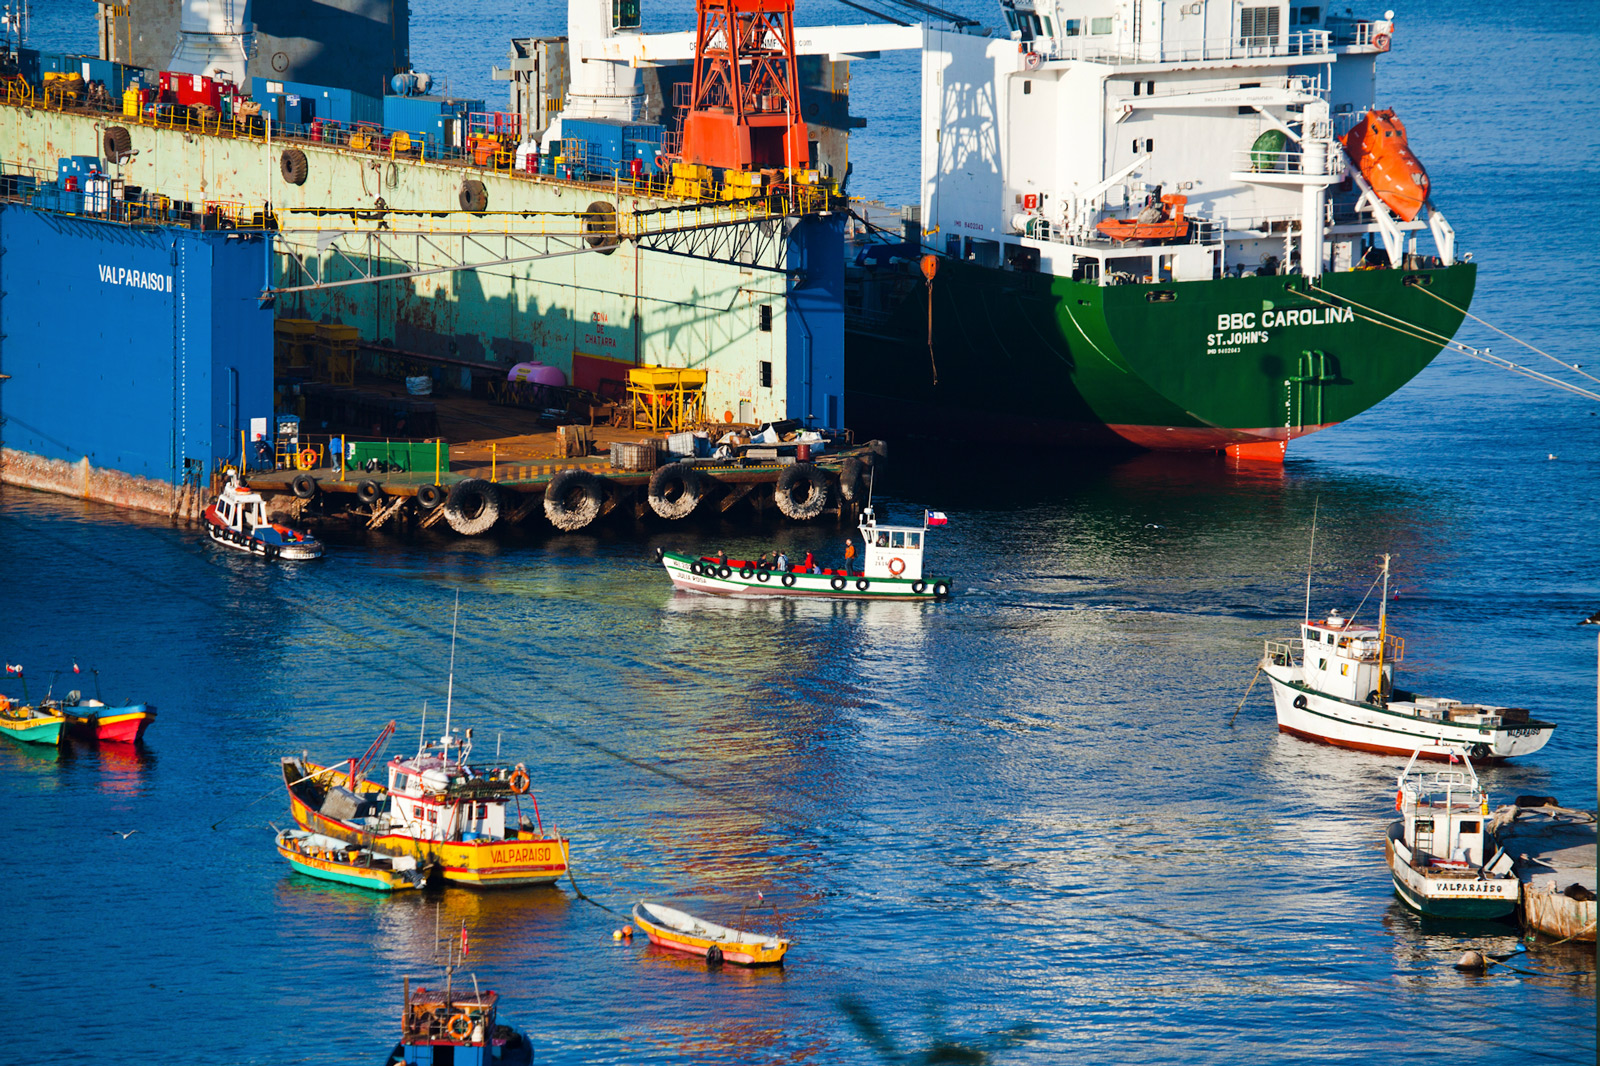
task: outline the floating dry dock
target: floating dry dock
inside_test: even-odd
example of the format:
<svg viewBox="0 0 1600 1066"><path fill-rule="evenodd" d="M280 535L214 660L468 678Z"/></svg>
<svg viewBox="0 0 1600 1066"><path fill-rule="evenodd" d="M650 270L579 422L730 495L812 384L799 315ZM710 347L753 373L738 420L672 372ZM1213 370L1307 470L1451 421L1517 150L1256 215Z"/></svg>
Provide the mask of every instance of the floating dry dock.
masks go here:
<svg viewBox="0 0 1600 1066"><path fill-rule="evenodd" d="M1512 856L1522 887L1521 902L1523 927L1559 939L1594 943L1596 939L1596 812L1559 807L1550 797L1523 797L1516 805L1497 808L1491 826L1505 851Z"/></svg>

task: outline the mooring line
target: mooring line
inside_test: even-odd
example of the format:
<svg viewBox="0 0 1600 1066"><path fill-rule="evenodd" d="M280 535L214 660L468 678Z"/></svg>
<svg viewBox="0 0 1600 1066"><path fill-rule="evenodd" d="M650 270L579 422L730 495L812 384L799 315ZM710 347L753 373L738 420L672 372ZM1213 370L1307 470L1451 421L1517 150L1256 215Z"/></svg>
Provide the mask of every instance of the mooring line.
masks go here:
<svg viewBox="0 0 1600 1066"><path fill-rule="evenodd" d="M1492 324L1463 308L1459 307L1430 291L1424 286L1413 286L1429 296L1486 327L1572 371L1587 379L1600 383L1600 377L1586 373L1578 365L1568 364L1560 359Z"/></svg>

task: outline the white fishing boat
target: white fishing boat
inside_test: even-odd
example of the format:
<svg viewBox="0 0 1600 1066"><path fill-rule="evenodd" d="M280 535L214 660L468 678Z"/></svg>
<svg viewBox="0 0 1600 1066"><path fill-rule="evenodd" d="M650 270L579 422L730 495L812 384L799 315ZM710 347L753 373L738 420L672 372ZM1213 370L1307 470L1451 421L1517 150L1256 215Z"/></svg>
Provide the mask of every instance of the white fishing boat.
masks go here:
<svg viewBox="0 0 1600 1066"><path fill-rule="evenodd" d="M657 556L675 587L689 591L728 596L794 597L820 597L883 600L916 600L943 599L952 591L951 577L924 575L924 557L929 529L948 522L942 512L925 512L921 526L880 524L870 504L862 514L859 530L863 542L861 570L856 571L848 564L839 568L823 568L819 564L784 560L784 565L766 565L760 560L732 559L722 555L698 556L658 549Z"/></svg>
<svg viewBox="0 0 1600 1066"><path fill-rule="evenodd" d="M1415 769L1424 752L1416 751L1399 777L1395 805L1402 817L1388 828L1386 851L1396 894L1409 907L1428 917L1448 919L1494 919L1509 916L1518 905L1520 881L1513 871L1514 860L1496 845L1489 831L1488 797L1464 751L1450 752L1451 766L1424 771Z"/></svg>
<svg viewBox="0 0 1600 1066"><path fill-rule="evenodd" d="M1546 745L1556 725L1530 717L1527 709L1464 703L1452 698L1424 696L1394 688L1394 671L1404 654L1404 641L1388 631L1386 609L1390 558L1385 555L1378 627L1364 627L1334 609L1321 619L1305 618L1299 638L1266 641L1259 669L1267 675L1272 688L1279 730L1302 738L1352 749L1395 755L1417 753L1426 758L1445 759L1457 748L1483 761L1533 754Z"/></svg>
<svg viewBox="0 0 1600 1066"><path fill-rule="evenodd" d="M222 490L216 500L206 508L203 516L206 532L213 541L248 554L291 561L302 561L320 558L324 547L315 537L269 520L264 498L239 480L237 473L229 469Z"/></svg>

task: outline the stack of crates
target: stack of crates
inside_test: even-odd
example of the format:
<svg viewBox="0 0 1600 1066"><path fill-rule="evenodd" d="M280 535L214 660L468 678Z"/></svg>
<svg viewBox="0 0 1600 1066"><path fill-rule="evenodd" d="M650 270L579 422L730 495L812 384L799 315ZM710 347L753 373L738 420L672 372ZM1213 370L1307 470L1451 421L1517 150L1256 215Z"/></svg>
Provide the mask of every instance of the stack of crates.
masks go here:
<svg viewBox="0 0 1600 1066"><path fill-rule="evenodd" d="M315 346L316 377L318 381L335 385L353 385L359 331L356 327L337 324L317 324L315 328L316 341Z"/></svg>
<svg viewBox="0 0 1600 1066"><path fill-rule="evenodd" d="M275 376L279 378L311 378L314 369L313 350L318 324L310 320L290 318L279 318L274 323L275 357Z"/></svg>

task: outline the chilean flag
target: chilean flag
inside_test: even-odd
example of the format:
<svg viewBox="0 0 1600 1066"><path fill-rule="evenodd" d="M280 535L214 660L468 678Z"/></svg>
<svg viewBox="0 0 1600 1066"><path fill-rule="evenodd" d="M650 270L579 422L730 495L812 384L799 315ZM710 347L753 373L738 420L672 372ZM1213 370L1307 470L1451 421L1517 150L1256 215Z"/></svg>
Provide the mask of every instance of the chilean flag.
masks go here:
<svg viewBox="0 0 1600 1066"><path fill-rule="evenodd" d="M470 952L469 939L468 931L464 922L461 929L461 957L464 961L468 956Z"/></svg>
<svg viewBox="0 0 1600 1066"><path fill-rule="evenodd" d="M23 672L23 668L21 664L15 665L7 663L5 667L7 673L21 675Z"/></svg>
<svg viewBox="0 0 1600 1066"><path fill-rule="evenodd" d="M81 672L78 664L75 661L73 664L73 674L80 674Z"/></svg>
<svg viewBox="0 0 1600 1066"><path fill-rule="evenodd" d="M925 524L928 526L943 526L948 524L948 517L943 511L925 511Z"/></svg>

